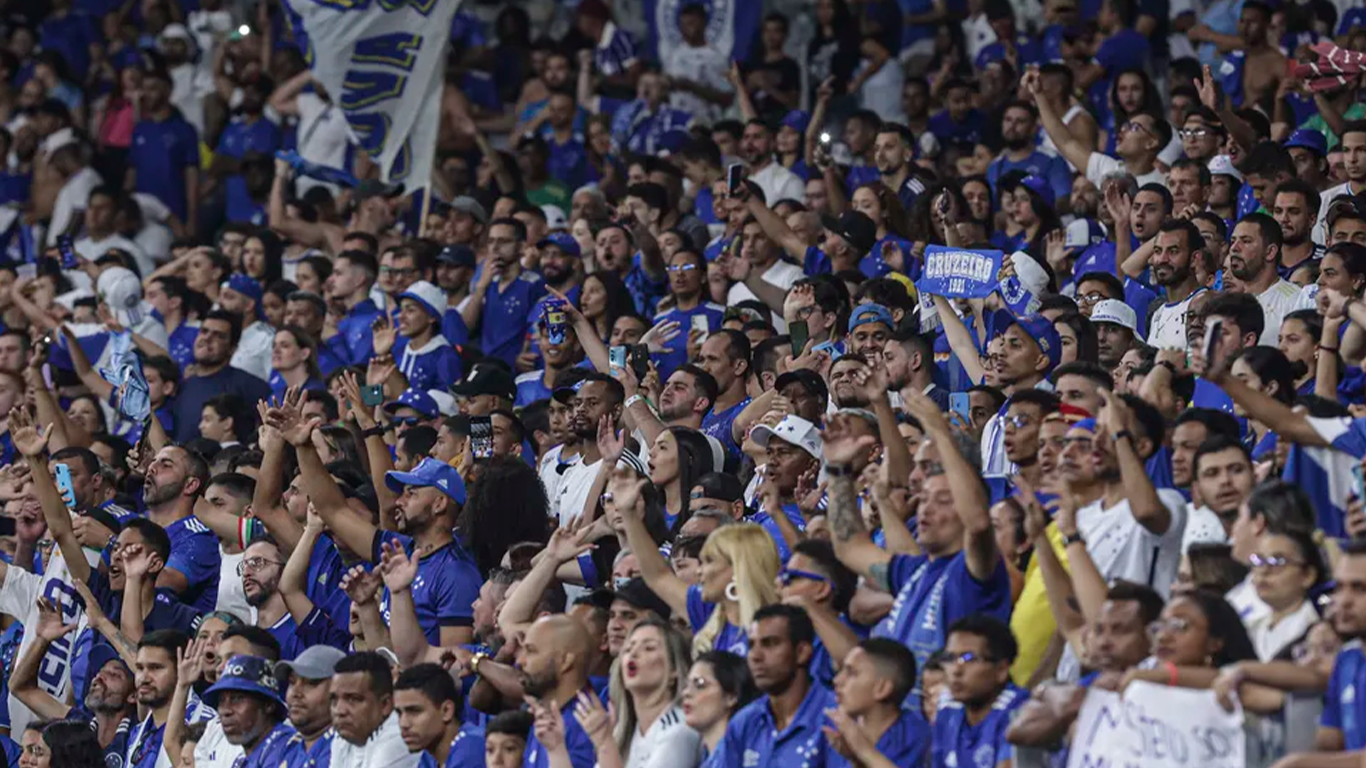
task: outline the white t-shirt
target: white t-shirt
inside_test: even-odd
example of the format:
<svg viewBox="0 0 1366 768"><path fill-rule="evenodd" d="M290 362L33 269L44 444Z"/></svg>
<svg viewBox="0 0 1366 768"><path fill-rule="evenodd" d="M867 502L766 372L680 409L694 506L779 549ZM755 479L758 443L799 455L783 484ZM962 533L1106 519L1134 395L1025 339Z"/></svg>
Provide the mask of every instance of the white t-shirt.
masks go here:
<svg viewBox="0 0 1366 768"><path fill-rule="evenodd" d="M268 382L271 371L271 358L275 329L263 321L259 320L244 328L238 346L232 357L230 364L233 368L241 370Z"/></svg>
<svg viewBox="0 0 1366 768"><path fill-rule="evenodd" d="M1094 152L1089 156L1086 171L1086 178L1100 190L1104 178L1107 174L1126 170L1124 162L1116 158L1098 152ZM1155 169L1146 174L1135 176L1137 183L1140 187L1149 183L1158 183L1166 188L1167 184L1166 174Z"/></svg>
<svg viewBox="0 0 1366 768"><path fill-rule="evenodd" d="M207 723L203 737L196 745L194 755L196 768L233 768L236 763L244 754L241 746L231 744L227 739L219 720L215 719Z"/></svg>
<svg viewBox="0 0 1366 768"><path fill-rule="evenodd" d="M1311 239L1317 244L1327 246L1328 230L1327 218L1330 207L1337 198L1343 196L1353 195L1350 181L1330 188L1321 193L1321 206L1317 221L1311 232Z"/></svg>
<svg viewBox="0 0 1366 768"><path fill-rule="evenodd" d="M166 223L171 215L170 209L156 197L145 193L134 193L133 196L143 214L143 226L134 238L139 248L155 262L165 262L169 257L174 235Z"/></svg>
<svg viewBox="0 0 1366 768"><path fill-rule="evenodd" d="M1187 348L1186 323L1188 310L1192 300L1205 289L1201 289L1194 292L1183 301L1172 304L1164 304L1155 311L1149 323L1149 335L1147 343L1151 346L1161 349L1172 349L1183 350Z"/></svg>
<svg viewBox="0 0 1366 768"><path fill-rule="evenodd" d="M1256 297L1263 309L1265 317L1265 325L1259 341L1259 345L1274 347L1278 345L1280 327L1285 315L1296 310L1301 300L1301 287L1282 279L1279 279L1265 291Z"/></svg>
<svg viewBox="0 0 1366 768"><path fill-rule="evenodd" d="M1077 511L1077 527L1097 568L1106 580L1122 579L1149 586L1165 597L1170 593L1170 587L1176 575L1181 555L1181 544L1186 524L1186 503L1178 492L1168 489L1156 491L1172 517L1166 532L1160 535L1151 532L1137 521L1126 498L1110 509L1103 508L1103 498Z"/></svg>
<svg viewBox="0 0 1366 768"><path fill-rule="evenodd" d="M790 199L804 202L805 196L805 185L801 178L776 161L770 161L768 165L758 172L750 176L749 180L757 184L763 191L767 205L771 207L781 199Z"/></svg>
<svg viewBox="0 0 1366 768"><path fill-rule="evenodd" d="M1297 641L1321 618L1310 600L1304 600L1296 611L1286 616L1273 626L1270 612L1250 620L1245 620L1245 627L1261 662L1271 661L1288 646Z"/></svg>
<svg viewBox="0 0 1366 768"><path fill-rule="evenodd" d="M119 249L127 251L133 259L141 275L148 276L155 270L156 265L137 243L119 234L115 234L97 241L87 236L73 242L73 249L84 259L92 262L103 256L111 249Z"/></svg>
<svg viewBox="0 0 1366 768"><path fill-rule="evenodd" d="M767 283L785 291L790 291L794 284L805 277L805 273L802 267L785 261L780 258L763 273L762 279ZM744 283L735 283L729 290L727 296L728 305L733 306L743 301L759 299ZM785 321L773 313L772 319L778 333L785 333L787 329Z"/></svg>
<svg viewBox="0 0 1366 768"><path fill-rule="evenodd" d="M582 456L577 456L561 475L557 495L551 499L551 514L559 520L560 525L564 525L581 514L588 500L588 495L596 478L602 460L589 464L584 464Z"/></svg>
<svg viewBox="0 0 1366 768"><path fill-rule="evenodd" d="M91 191L102 184L102 177L93 168L85 167L78 171L62 186L56 198L46 238L47 245L55 246L58 235L65 234L72 224L77 213L84 210L87 205Z"/></svg>
<svg viewBox="0 0 1366 768"><path fill-rule="evenodd" d="M45 598L62 607L64 621L78 623L78 630L49 647L43 662L44 674L38 676L37 686L60 701L66 701L71 691L71 668L74 640L87 623L85 613L75 601L76 597L69 570L58 549L54 549L52 555L44 565L44 575L40 576L11 565L7 570L4 581L0 583L0 613L12 616L28 627L36 626L39 619L38 599ZM10 692L8 703L12 733L21 733L36 716ZM26 632L14 657L18 659L27 654L36 637L36 633ZM95 553L96 565L100 554Z"/></svg>
<svg viewBox="0 0 1366 768"><path fill-rule="evenodd" d="M351 138L347 122L340 109L313 93L300 93L296 101L299 117L297 129L300 155L306 160L339 170L344 167ZM336 187L307 177L299 177L296 182L296 192L301 195L310 188L321 186L336 192Z"/></svg>
<svg viewBox="0 0 1366 768"><path fill-rule="evenodd" d="M642 734L637 730L631 740L625 768L694 768L703 759L700 734L686 725L681 707L676 704L667 710Z"/></svg>
<svg viewBox="0 0 1366 768"><path fill-rule="evenodd" d="M1198 543L1227 543L1228 539L1226 531L1222 522L1216 513L1206 506L1196 508L1191 505L1187 505L1188 520L1183 536L1181 548L1182 553L1188 552L1190 545Z"/></svg>
<svg viewBox="0 0 1366 768"><path fill-rule="evenodd" d="M365 745L359 746L352 744L339 736L333 739L331 753L331 767L336 768L414 768L424 753L410 753L401 736L397 713L395 710L380 726Z"/></svg>
<svg viewBox="0 0 1366 768"><path fill-rule="evenodd" d="M255 625L256 610L247 603L241 577L237 570L244 557L244 552L232 554L226 552L220 543L219 549L221 561L219 582L215 610L229 612L248 624Z"/></svg>
<svg viewBox="0 0 1366 768"><path fill-rule="evenodd" d="M663 66L665 74L677 78L682 78L722 92L729 92L733 90L727 78L730 63L729 59L713 46L691 47L685 43L672 48ZM708 101L693 93L675 87L670 94L670 104L675 108L688 112L702 122L710 124L719 119L723 108Z"/></svg>

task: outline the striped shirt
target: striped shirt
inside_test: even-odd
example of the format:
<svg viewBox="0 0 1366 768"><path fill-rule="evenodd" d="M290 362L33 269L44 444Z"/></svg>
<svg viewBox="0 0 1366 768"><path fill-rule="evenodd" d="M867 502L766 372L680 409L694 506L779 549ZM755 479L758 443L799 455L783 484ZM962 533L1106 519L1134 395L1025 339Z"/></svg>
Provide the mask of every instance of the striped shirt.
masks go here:
<svg viewBox="0 0 1366 768"><path fill-rule="evenodd" d="M638 50L636 42L626 31L618 27L613 22L607 21L594 52L594 68L604 76L610 77L622 74L638 61Z"/></svg>

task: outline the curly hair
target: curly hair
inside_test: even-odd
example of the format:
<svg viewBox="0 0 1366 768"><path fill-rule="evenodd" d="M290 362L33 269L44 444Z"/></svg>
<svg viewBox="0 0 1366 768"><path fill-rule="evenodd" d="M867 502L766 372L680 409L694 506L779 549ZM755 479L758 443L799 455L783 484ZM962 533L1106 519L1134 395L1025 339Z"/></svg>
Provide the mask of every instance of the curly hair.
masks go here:
<svg viewBox="0 0 1366 768"><path fill-rule="evenodd" d="M546 492L537 472L518 457L493 457L485 463L480 474L469 489L467 501L459 517L458 527L463 538L468 544L481 572L486 575L499 564L509 547L517 542L534 541L544 544L548 538L547 518L548 502Z"/></svg>

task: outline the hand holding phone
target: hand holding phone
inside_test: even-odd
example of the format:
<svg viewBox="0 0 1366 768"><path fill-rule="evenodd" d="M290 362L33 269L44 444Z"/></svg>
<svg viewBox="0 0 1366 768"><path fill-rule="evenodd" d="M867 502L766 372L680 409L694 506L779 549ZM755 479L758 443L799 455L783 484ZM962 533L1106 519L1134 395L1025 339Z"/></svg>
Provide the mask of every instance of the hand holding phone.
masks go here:
<svg viewBox="0 0 1366 768"><path fill-rule="evenodd" d="M384 398L384 390L383 385L363 385L361 389L362 404L370 408L383 404Z"/></svg>
<svg viewBox="0 0 1366 768"><path fill-rule="evenodd" d="M1205 358L1206 371L1213 370L1217 366L1214 357L1218 344L1222 337L1222 330L1223 320L1218 317L1211 317L1206 321L1205 334L1202 346L1202 351Z"/></svg>
<svg viewBox="0 0 1366 768"><path fill-rule="evenodd" d="M71 472L69 466L65 463L57 463L53 465L56 485L63 502L68 509L73 509L76 505Z"/></svg>
<svg viewBox="0 0 1366 768"><path fill-rule="evenodd" d="M736 198L740 197L743 186L743 165L740 163L731 163L727 169L727 197Z"/></svg>
<svg viewBox="0 0 1366 768"><path fill-rule="evenodd" d="M471 451L473 458L477 461L482 461L491 458L493 454L493 439L491 417L487 416L472 416L470 420L470 431Z"/></svg>
<svg viewBox="0 0 1366 768"><path fill-rule="evenodd" d="M807 321L803 320L796 320L790 323L788 327L791 340L792 354L794 358L802 355L809 339L809 330Z"/></svg>

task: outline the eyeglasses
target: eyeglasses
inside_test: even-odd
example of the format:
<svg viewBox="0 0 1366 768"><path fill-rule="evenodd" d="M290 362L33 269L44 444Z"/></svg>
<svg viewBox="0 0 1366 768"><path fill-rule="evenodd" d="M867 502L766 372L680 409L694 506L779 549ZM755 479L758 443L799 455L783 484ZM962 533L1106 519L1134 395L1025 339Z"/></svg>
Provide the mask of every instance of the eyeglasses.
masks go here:
<svg viewBox="0 0 1366 768"><path fill-rule="evenodd" d="M1131 120L1123 124L1121 128L1122 132L1140 131L1152 135L1151 131L1139 122Z"/></svg>
<svg viewBox="0 0 1366 768"><path fill-rule="evenodd" d="M1158 620L1149 624L1147 628L1147 632L1150 638L1155 638L1159 635L1168 632L1176 634L1183 634L1192 628L1192 624L1188 621L1181 618L1174 617L1164 620Z"/></svg>
<svg viewBox="0 0 1366 768"><path fill-rule="evenodd" d="M411 416L407 417L396 417L391 420L391 424L406 426L412 426L416 425L420 422L420 418L415 416Z"/></svg>
<svg viewBox="0 0 1366 768"><path fill-rule="evenodd" d="M1094 304L1106 299L1107 296L1098 292L1093 292L1086 294L1078 294L1076 298L1079 303L1090 304Z"/></svg>
<svg viewBox="0 0 1366 768"><path fill-rule="evenodd" d="M1005 416L1004 423L1018 429L1020 429L1030 425L1033 421L1027 416L1023 415Z"/></svg>
<svg viewBox="0 0 1366 768"><path fill-rule="evenodd" d="M1341 649L1340 645L1329 643L1312 643L1305 641L1293 646L1292 655L1295 661L1302 664L1313 657L1323 659L1335 657Z"/></svg>
<svg viewBox="0 0 1366 768"><path fill-rule="evenodd" d="M398 275L402 276L416 273L418 270L415 268L404 268L383 266L378 269L379 274L384 275Z"/></svg>
<svg viewBox="0 0 1366 768"><path fill-rule="evenodd" d="M1303 565L1303 561L1293 560L1286 557L1277 555L1267 556L1253 554L1249 556L1249 563L1252 569L1278 570L1288 565Z"/></svg>
<svg viewBox="0 0 1366 768"><path fill-rule="evenodd" d="M946 660L949 664L956 665L963 665L974 662L992 663L994 660L987 656L983 655L979 655L970 651L955 656L951 656Z"/></svg>
<svg viewBox="0 0 1366 768"><path fill-rule="evenodd" d="M807 320L816 310L818 306L814 305L808 305L797 309L795 313L797 318L803 320Z"/></svg>
<svg viewBox="0 0 1366 768"><path fill-rule="evenodd" d="M825 583L829 583L829 579L823 575L798 569L783 568L777 576L783 586L789 586L795 579L803 579Z"/></svg>
<svg viewBox="0 0 1366 768"><path fill-rule="evenodd" d="M284 566L283 562L269 560L262 557L254 557L250 558L246 558L239 562L236 570L239 576L243 575L247 572L258 572L264 569L268 565Z"/></svg>
<svg viewBox="0 0 1366 768"><path fill-rule="evenodd" d="M1212 131L1202 128L1195 129L1183 129L1177 132L1181 138L1201 138L1209 135L1213 135Z"/></svg>
<svg viewBox="0 0 1366 768"><path fill-rule="evenodd" d="M671 273L678 272L694 271L698 269L698 265L695 263L685 263L687 264L675 265L669 265L665 267L666 271Z"/></svg>

